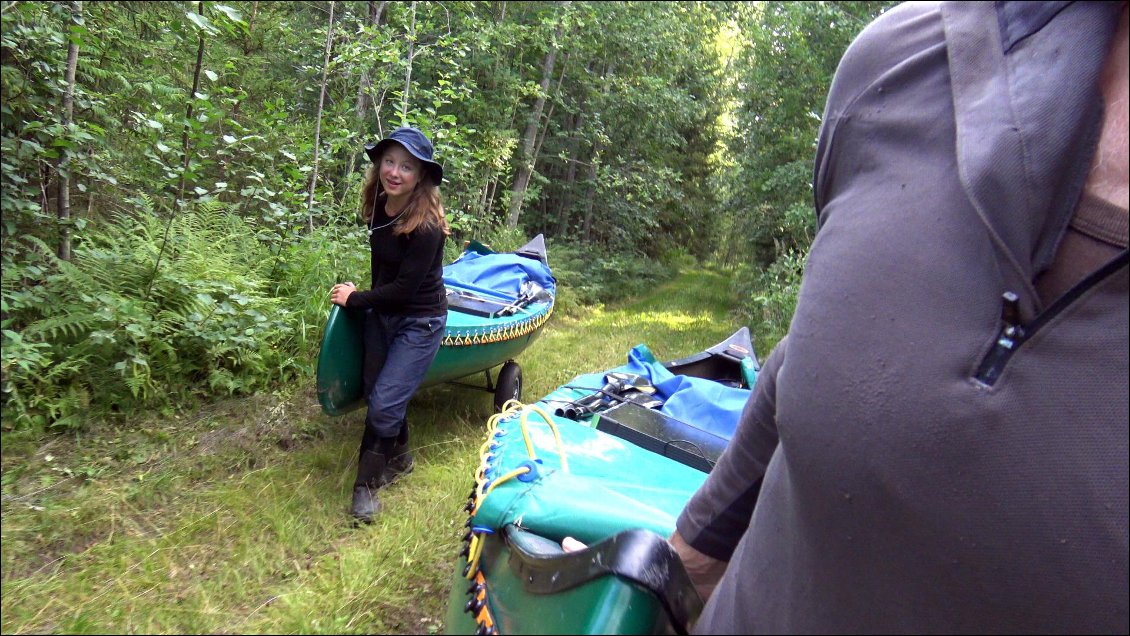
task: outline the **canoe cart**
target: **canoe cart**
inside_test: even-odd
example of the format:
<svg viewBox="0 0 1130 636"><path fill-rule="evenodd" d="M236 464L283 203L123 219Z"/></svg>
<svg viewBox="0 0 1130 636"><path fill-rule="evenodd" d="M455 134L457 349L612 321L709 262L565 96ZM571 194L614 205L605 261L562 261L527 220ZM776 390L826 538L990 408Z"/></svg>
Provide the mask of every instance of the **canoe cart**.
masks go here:
<svg viewBox="0 0 1130 636"><path fill-rule="evenodd" d="M722 343L691 356L661 364L644 344L630 350L627 364L604 372L580 375L530 406L513 402L491 418L468 502L463 549L457 560L446 625L449 634L640 634L687 633L704 605L676 554L666 541L683 506L704 481L730 439L760 369L748 329L743 327ZM568 535L588 546L578 551L564 552L560 543Z"/></svg>
<svg viewBox="0 0 1130 636"><path fill-rule="evenodd" d="M553 311L556 282L549 268L544 238L541 234L514 252L495 252L475 241L470 241L459 258L443 268L449 309L444 337L439 350L424 379L422 387L451 382L493 393L496 411L508 400L521 398L522 372L515 358L537 337ZM342 415L365 405L362 377L364 352L363 335L364 312L332 306L322 338L317 371L317 393L324 412L332 416ZM480 372L484 374L485 386L466 383L461 380ZM496 376L492 377L491 370L499 366Z"/></svg>

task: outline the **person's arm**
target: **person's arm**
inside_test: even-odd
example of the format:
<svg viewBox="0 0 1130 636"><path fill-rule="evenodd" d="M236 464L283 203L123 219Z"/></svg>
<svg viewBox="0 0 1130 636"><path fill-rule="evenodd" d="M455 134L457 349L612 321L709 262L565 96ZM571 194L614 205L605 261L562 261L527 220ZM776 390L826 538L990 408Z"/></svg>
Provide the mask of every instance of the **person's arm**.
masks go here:
<svg viewBox="0 0 1130 636"><path fill-rule="evenodd" d="M743 412L733 437L706 481L692 497L677 520L676 529L670 540L704 600L708 597L721 577L736 546L748 527L768 463L777 447L778 439L775 417L777 375L785 356L786 340L782 340L766 360L750 399Z"/></svg>
<svg viewBox="0 0 1130 636"><path fill-rule="evenodd" d="M445 236L438 228L421 228L410 234L405 250L405 254L395 278L390 282L366 291L358 290L349 294L346 306L351 308L394 307L406 304L414 298L431 268Z"/></svg>
<svg viewBox="0 0 1130 636"><path fill-rule="evenodd" d="M728 562L713 558L697 550L687 543L676 529L668 540L671 545L679 556L696 590L704 602L710 597L725 571Z"/></svg>

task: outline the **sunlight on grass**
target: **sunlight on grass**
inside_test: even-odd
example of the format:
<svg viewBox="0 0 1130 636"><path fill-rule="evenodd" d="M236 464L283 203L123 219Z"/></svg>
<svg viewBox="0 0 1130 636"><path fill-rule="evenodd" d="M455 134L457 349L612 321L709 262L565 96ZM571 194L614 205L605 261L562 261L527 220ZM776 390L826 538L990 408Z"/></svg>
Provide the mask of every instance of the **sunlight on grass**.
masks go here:
<svg viewBox="0 0 1130 636"><path fill-rule="evenodd" d="M704 313L694 315L685 313L652 311L633 315L618 317L612 321L611 326L618 328L623 327L630 328L634 327L643 328L654 323L658 326L672 330L680 331L692 328L697 328L710 323L710 316Z"/></svg>

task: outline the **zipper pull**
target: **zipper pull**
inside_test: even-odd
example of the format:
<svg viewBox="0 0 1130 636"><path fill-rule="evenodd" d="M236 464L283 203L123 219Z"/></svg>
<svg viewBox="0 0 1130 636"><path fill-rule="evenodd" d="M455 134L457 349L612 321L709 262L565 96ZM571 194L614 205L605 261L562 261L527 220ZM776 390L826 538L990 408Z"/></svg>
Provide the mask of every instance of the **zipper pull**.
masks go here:
<svg viewBox="0 0 1130 636"><path fill-rule="evenodd" d="M993 386L999 378L1008 360L1017 347L1023 342L1026 332L1021 322L1018 295L1012 291L1007 291L1002 295L1001 326L997 341L982 362L975 376L976 380L986 386Z"/></svg>
<svg viewBox="0 0 1130 636"><path fill-rule="evenodd" d="M1018 295L1010 291L1006 291L1002 296L1002 310L1001 314L1002 332L1002 340L1006 339L1009 341L1008 348L1012 348L1023 340L1025 333L1020 317L1019 300ZM999 340L997 344L1003 344Z"/></svg>

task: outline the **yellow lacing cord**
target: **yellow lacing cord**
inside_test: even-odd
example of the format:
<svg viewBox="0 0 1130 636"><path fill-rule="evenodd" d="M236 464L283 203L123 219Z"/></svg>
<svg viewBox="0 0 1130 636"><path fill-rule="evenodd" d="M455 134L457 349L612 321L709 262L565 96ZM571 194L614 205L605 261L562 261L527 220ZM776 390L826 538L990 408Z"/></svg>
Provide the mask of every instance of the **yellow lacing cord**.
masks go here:
<svg viewBox="0 0 1130 636"><path fill-rule="evenodd" d="M467 571L465 579L469 580L473 579L478 570L479 563L484 542L481 533L473 533L469 547L468 560L470 566Z"/></svg>
<svg viewBox="0 0 1130 636"><path fill-rule="evenodd" d="M458 333L445 335L441 342L441 346L470 346L480 344L487 344L521 337L529 334L536 330L549 319L553 312L553 305L550 306L547 312L524 321L512 323L494 328L484 332L480 331L473 334Z"/></svg>
<svg viewBox="0 0 1130 636"><path fill-rule="evenodd" d="M486 496L496 487L500 484L530 472L530 467L523 466L509 472L495 480L483 491L483 484L485 480L478 480L476 504L471 514L472 518L476 514ZM484 543L481 532L473 532L469 548L468 560L471 566L466 577L469 581L477 570Z"/></svg>
<svg viewBox="0 0 1130 636"><path fill-rule="evenodd" d="M561 463L561 469L565 472L569 472L563 444L559 431L551 416L543 409L536 405L524 405L517 400L509 399L503 406L502 411L491 416L487 422L487 437L479 449L480 463L475 473L476 489L475 505L471 514L472 518L477 513L486 497L499 485L532 471L528 466L522 466L508 472L493 480L487 485L486 472L489 468L491 443L500 422L520 412L519 421L527 451L532 460L537 460L536 453L528 432L528 419L530 412L538 414L550 428L553 434ZM472 532L467 559L470 565L466 579L471 580L477 571L484 543L481 532Z"/></svg>
<svg viewBox="0 0 1130 636"><path fill-rule="evenodd" d="M476 500L475 513L485 494L484 485L487 480L485 474L489 466L490 458L490 447L500 421L517 413L523 405L518 401L510 398L503 406L502 410L488 418L486 425L487 435L479 450L480 462L475 474L476 488Z"/></svg>
<svg viewBox="0 0 1130 636"><path fill-rule="evenodd" d="M566 457L559 431L551 416L540 407L536 405L531 405L523 409L520 420L521 428L530 458L536 460L534 449L528 434L527 420L530 410L542 417L553 433L561 464L562 471L568 473L569 471Z"/></svg>

